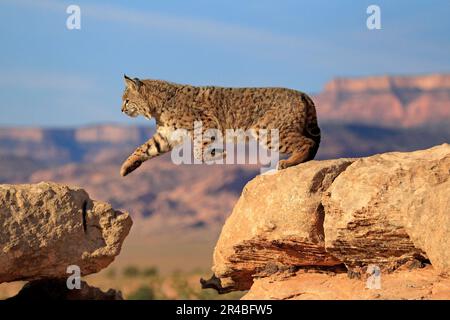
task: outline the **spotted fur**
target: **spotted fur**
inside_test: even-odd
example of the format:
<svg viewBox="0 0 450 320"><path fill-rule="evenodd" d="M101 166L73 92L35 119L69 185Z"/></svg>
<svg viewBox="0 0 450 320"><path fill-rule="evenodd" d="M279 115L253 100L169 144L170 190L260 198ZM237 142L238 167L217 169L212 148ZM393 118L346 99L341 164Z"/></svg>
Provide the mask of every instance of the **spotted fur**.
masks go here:
<svg viewBox="0 0 450 320"><path fill-rule="evenodd" d="M257 139L260 129L279 129L279 152L291 155L285 160L279 160L278 168L283 169L313 159L318 149L320 141L320 133L314 104L310 97L304 93L295 90L283 88L228 88L209 86L198 87L189 85L176 84L159 80L141 80L125 76L126 87L122 99L122 112L132 117L141 115L147 118L155 118L157 125L157 131L153 137L135 150L122 166L121 171L122 176L129 174L147 160L169 151L182 141L172 139L172 132L177 129L186 129L192 134L195 121L202 121L203 130L214 129L220 129L224 135L226 129L239 129L246 130L253 129ZM197 158L206 159L207 144L202 146L202 150L194 150L194 154ZM270 138L266 144L270 148Z"/></svg>

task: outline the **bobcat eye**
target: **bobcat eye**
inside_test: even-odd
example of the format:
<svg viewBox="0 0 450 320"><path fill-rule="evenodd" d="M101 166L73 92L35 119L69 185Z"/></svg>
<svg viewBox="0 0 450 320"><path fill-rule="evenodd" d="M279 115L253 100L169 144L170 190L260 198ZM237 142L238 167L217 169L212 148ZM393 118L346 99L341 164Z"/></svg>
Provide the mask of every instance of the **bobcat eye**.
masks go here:
<svg viewBox="0 0 450 320"><path fill-rule="evenodd" d="M126 99L125 101L125 105L127 105L129 103L129 99Z"/></svg>

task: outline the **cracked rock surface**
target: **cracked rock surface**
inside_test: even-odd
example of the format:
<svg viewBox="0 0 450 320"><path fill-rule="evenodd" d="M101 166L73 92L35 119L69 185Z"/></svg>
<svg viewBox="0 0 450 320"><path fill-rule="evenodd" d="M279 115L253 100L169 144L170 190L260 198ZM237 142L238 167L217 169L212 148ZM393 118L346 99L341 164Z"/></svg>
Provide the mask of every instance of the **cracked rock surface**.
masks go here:
<svg viewBox="0 0 450 320"><path fill-rule="evenodd" d="M36 184L10 185L6 184L0 185L0 283L21 280L37 280L47 278L67 278L67 267L71 265L79 265L82 276L97 272L109 265L119 253L123 242L131 227L132 222L128 213L115 210L108 204L90 199L89 195L82 189L48 182L43 182Z"/></svg>
<svg viewBox="0 0 450 320"><path fill-rule="evenodd" d="M303 274L314 274L324 278L312 282L318 291L325 288L327 277L338 275L342 281L357 281L357 288L367 278L366 271L369 265L377 265L383 274L396 274L401 280L405 265L416 264L430 272L430 279L439 279L440 286L449 284L446 276L450 271L450 170L450 144L444 144L429 149L412 152L392 152L359 159L341 159L321 161L312 161L269 175L262 175L255 178L246 185L237 204L224 226L214 252L213 272L215 281L224 291L239 290L250 290L248 297L275 298L277 291L282 292L280 286L289 284L288 278L298 285L307 277ZM267 294L252 295L252 291L263 288ZM286 297L297 294L286 289ZM366 298L370 296L357 295L352 298ZM401 292L395 296L401 298Z"/></svg>

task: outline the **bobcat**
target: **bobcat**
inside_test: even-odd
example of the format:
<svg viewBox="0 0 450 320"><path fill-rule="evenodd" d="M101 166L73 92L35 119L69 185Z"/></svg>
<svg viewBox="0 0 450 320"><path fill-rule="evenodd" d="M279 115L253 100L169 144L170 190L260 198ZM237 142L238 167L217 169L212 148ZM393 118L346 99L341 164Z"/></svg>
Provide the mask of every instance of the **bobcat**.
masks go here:
<svg viewBox="0 0 450 320"><path fill-rule="evenodd" d="M125 176L140 166L144 161L170 151L175 146L181 142L173 138L172 133L177 129L186 129L192 134L195 121L201 121L203 130L216 129L223 132L227 129L253 130L258 138L259 129L279 129L279 152L283 154L290 154L289 158L278 162L277 169L283 169L313 159L318 149L320 141L320 130L318 126L315 107L310 97L304 93L290 89L280 88L226 88L209 86L199 87L172 83L160 80L140 80L136 78L132 79L124 75L126 87L122 99L122 112L132 117L143 116L149 119L153 117L157 124L157 130L153 137L134 151L123 164L120 171L121 176ZM197 159L204 160L208 159L208 143L200 145L200 150L194 150L194 155ZM216 150L212 150L211 156L217 157ZM270 148L270 139L265 145Z"/></svg>

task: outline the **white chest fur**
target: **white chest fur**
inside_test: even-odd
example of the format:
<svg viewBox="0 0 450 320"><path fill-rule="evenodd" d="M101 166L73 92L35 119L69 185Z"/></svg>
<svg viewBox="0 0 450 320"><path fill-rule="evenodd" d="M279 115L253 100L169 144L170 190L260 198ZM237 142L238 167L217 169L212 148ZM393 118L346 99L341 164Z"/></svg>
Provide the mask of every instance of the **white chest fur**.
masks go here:
<svg viewBox="0 0 450 320"><path fill-rule="evenodd" d="M179 129L175 129L174 127L164 126L160 126L157 128L157 132L167 140L171 146L175 146L181 144L184 140L184 139L189 137L187 130Z"/></svg>

